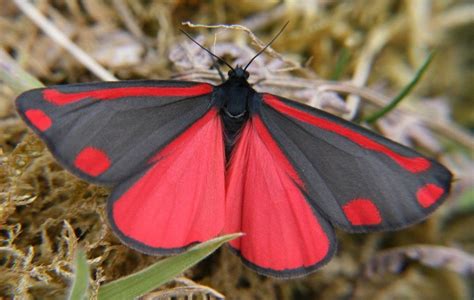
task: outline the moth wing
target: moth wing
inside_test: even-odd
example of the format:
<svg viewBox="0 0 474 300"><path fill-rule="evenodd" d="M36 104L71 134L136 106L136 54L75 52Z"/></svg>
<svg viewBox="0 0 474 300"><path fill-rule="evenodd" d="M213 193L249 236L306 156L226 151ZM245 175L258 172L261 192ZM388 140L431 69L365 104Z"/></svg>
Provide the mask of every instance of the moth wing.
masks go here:
<svg viewBox="0 0 474 300"><path fill-rule="evenodd" d="M225 190L224 174L225 160L222 124L216 109L212 109L151 158L149 165L145 170L116 186L107 202L107 209L110 222L114 231L124 243L140 251L151 254L170 254L180 252L192 244L205 241L216 236L223 231L224 222Z"/></svg>
<svg viewBox="0 0 474 300"><path fill-rule="evenodd" d="M333 225L350 232L362 232L399 229L423 220L441 204L449 192L452 175L444 166L408 148L340 118L302 104L269 94L264 94L261 115L272 136L293 165L304 184L303 191L307 194L311 206L320 213Z"/></svg>
<svg viewBox="0 0 474 300"><path fill-rule="evenodd" d="M243 232L245 236L230 242L231 247L241 258L246 265L262 274L283 278L291 278L305 275L319 268L330 260L336 249L335 235L332 228L319 212L310 206L301 188L302 183L298 175L275 141L258 115L253 115L242 130L232 155L226 176L226 232Z"/></svg>
<svg viewBox="0 0 474 300"><path fill-rule="evenodd" d="M151 156L166 145L209 110L213 86L207 84L191 82L163 81L143 80L79 84L50 87L32 90L21 94L16 101L17 110L26 123L43 139L57 160L75 174L91 182L105 184L115 184L144 169Z"/></svg>

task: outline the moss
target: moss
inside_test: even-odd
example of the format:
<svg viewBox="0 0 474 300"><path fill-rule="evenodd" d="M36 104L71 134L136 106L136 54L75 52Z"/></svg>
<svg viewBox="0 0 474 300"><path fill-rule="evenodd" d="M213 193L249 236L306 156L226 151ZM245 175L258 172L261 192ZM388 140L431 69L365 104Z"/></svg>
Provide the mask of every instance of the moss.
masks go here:
<svg viewBox="0 0 474 300"><path fill-rule="evenodd" d="M291 24L273 46L288 59L284 64L275 55L265 54L261 57L270 65L278 65L282 68L292 67L293 71L262 73L268 79L256 88L271 88L287 96L307 102L312 100L298 93L298 89L313 90L311 83L333 75L341 53L348 53L347 62L338 76L343 81L353 79L376 89L382 94L393 95L409 81L429 48L439 48L433 70L410 97L409 105L419 109L436 98L443 97L444 108L455 107L455 115L461 123L472 127L472 117L466 108L472 101L472 68L467 67L472 59L471 39L465 38L472 30L472 22L453 17L459 5L458 1L433 0L431 7L416 6L409 1L311 1L312 6L293 0L277 5L272 0L250 1L84 1L44 1L39 3L55 24L103 65L121 79L151 78L168 78L174 75L193 74L195 80L217 80L217 75L191 57L190 62L171 54L187 42L177 30L184 19L206 24L225 23L245 24L262 40L267 41L289 19ZM27 299L62 299L70 282L75 248L79 245L86 251L93 273L94 287L105 281L116 279L145 267L160 258L144 255L123 246L111 233L104 215L104 206L109 190L80 181L56 163L44 146L19 120L13 109L14 92L0 80L0 297ZM473 223L472 212L463 214L461 221L443 222L451 215L457 199L473 183L466 177L472 170L472 157L463 161L463 167L458 166L458 150L455 146L449 153L441 152L438 156L452 167L459 178L450 203L424 223L399 232L373 235L350 235L339 232L340 244L338 253L329 265L312 275L301 279L284 281L263 277L244 267L237 258L224 248L185 274L200 284L208 285L232 299L332 299L341 298L364 299L373 298L459 299L469 296L466 283L461 275L412 263L400 272L369 279L360 278L364 263L381 249L418 243L441 245L464 245L471 250L474 239L467 224ZM18 64L47 85L51 84L96 81L96 77L74 58L53 42L19 11L11 1L0 11L0 45ZM258 50L245 33L238 30L208 30L203 28L192 31L193 35L202 34L209 47L217 37L217 45L230 61L244 60L248 52ZM297 89L278 84L278 76L285 74L286 82L306 83L306 87ZM116 2L123 2L130 17L124 17ZM358 108L363 112L374 109L367 101ZM434 132L434 140L439 141L439 134ZM294 68L306 63L307 68ZM172 283L164 288L174 288Z"/></svg>

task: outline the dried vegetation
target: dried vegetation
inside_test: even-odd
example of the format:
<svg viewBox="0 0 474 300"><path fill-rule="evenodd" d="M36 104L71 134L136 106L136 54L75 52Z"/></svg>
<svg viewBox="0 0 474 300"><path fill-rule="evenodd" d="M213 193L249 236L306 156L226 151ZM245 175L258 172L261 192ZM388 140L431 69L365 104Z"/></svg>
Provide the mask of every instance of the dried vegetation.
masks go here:
<svg viewBox="0 0 474 300"><path fill-rule="evenodd" d="M466 299L472 297L474 237L474 186L473 137L467 132L474 128L473 48L474 5L468 1L440 0L320 1L228 1L36 0L33 12L25 6L26 0L1 0L0 18L0 298L37 299L62 299L71 280L73 254L78 245L85 249L92 269L93 287L136 271L160 259L140 254L122 245L110 232L104 216L104 204L108 191L75 178L56 163L40 141L27 129L14 112L13 101L18 92L32 84L15 69L20 66L46 85L114 79L165 78L220 82L210 57L179 33L178 28L184 28L216 53L234 64L245 64L288 19L291 24L268 52L258 58L249 70L256 89L268 91L296 99L358 121L365 115L386 104L413 76L431 49L437 48L435 60L417 87L399 107L377 123L375 129L387 136L438 158L455 173L456 179L450 199L427 221L399 232L378 234L350 235L339 232L340 244L337 256L323 269L303 279L282 281L261 277L245 268L227 249L222 249L175 281L143 299L166 299L193 295L197 299L218 299L224 295L231 299ZM41 14L53 25L42 30ZM239 24L239 26L199 26L195 24Z"/></svg>

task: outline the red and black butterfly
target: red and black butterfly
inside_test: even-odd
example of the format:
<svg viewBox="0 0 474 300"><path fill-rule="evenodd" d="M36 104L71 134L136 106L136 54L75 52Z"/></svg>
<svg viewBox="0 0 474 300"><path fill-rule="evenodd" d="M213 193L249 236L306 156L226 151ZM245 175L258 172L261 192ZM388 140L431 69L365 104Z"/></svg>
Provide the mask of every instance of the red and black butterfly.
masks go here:
<svg viewBox="0 0 474 300"><path fill-rule="evenodd" d="M243 232L244 236L229 244L248 267L266 275L288 278L308 274L328 262L336 251L335 227L351 232L367 232L399 229L423 220L441 204L449 192L452 175L444 166L412 150L356 125L320 110L272 94L255 92L248 80L246 68L238 66L229 71L227 80L217 86L196 82L147 80L75 84L31 90L19 96L16 102L18 111L27 124L43 139L58 161L74 174L91 182L113 187L107 206L108 217L113 230L126 245L148 254L173 254L183 251L190 245L207 240L224 233Z"/></svg>

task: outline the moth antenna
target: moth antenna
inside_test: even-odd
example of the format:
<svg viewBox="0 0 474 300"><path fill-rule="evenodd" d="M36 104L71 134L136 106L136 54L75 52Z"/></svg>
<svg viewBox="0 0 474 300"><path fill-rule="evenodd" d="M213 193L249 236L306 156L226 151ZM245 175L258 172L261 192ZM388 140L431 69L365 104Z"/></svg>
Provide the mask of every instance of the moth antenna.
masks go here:
<svg viewBox="0 0 474 300"><path fill-rule="evenodd" d="M234 68L223 59L220 57L216 55L209 50L203 46L189 35L187 32L182 29L179 29L182 33L186 35L187 37L201 48L214 57L225 64L226 65L232 70L234 70Z"/></svg>
<svg viewBox="0 0 474 300"><path fill-rule="evenodd" d="M289 21L287 21L280 30L269 43L256 54L248 63L245 67L244 70L245 71L252 62L261 54L276 40L283 31L287 25L288 25Z"/></svg>
<svg viewBox="0 0 474 300"><path fill-rule="evenodd" d="M225 83L225 79L226 80L224 75L221 70L217 62L213 56L211 56L211 58L213 62L213 67L217 70L220 77L223 83L224 81Z"/></svg>

